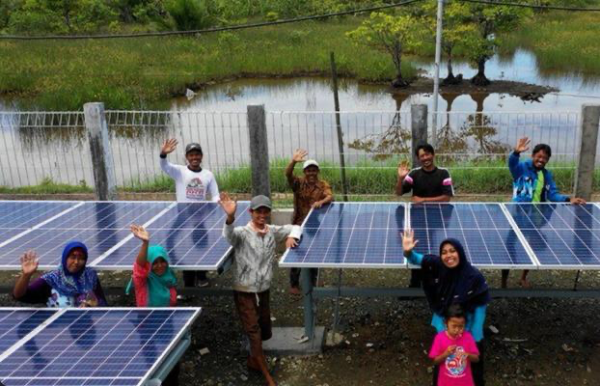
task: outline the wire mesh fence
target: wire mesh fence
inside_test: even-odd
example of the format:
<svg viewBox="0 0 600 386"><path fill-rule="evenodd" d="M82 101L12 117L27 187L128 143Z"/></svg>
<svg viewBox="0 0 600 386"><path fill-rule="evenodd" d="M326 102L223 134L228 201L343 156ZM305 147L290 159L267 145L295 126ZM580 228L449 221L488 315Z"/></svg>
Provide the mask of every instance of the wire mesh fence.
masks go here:
<svg viewBox="0 0 600 386"><path fill-rule="evenodd" d="M329 180L336 192L341 192L340 157L344 156L350 193L354 199L372 199L393 197L398 161L412 159L411 111L339 112L343 153L339 151L336 115L330 112L287 112L266 112L266 122L273 192L289 192L284 175L284 170L296 148L308 149L309 157L320 161L323 178ZM172 181L160 171L158 156L163 140L174 137L180 142L177 150L168 157L171 162L185 164L184 148L188 142L200 142L204 151L203 166L214 172L222 190L243 193L251 191L250 156L247 116L245 112L165 111L106 111L106 117L117 182L119 189L136 192L172 190ZM518 138L528 136L533 144L544 142L553 148L551 167L562 191L568 192L572 190L579 140L580 112L488 112L478 113L442 112L428 115L429 139L436 144L437 164L450 170L458 193L481 194L510 193L511 181L505 161ZM82 187L94 187L93 173L84 115L80 112L0 112L0 185L7 188L33 186L50 182Z"/></svg>

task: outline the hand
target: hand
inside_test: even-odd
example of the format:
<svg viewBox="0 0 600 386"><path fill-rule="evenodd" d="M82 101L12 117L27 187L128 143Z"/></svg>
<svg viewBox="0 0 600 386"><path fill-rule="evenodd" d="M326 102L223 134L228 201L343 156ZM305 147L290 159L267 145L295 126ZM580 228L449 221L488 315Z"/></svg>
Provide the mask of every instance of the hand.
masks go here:
<svg viewBox="0 0 600 386"><path fill-rule="evenodd" d="M576 205L585 205L586 203L586 201L582 198L572 197L574 198L570 198L570 203Z"/></svg>
<svg viewBox="0 0 600 386"><path fill-rule="evenodd" d="M286 249L294 248L298 246L298 243L296 239L292 237L288 237L286 240L285 245L286 245Z"/></svg>
<svg viewBox="0 0 600 386"><path fill-rule="evenodd" d="M24 253L20 259L22 268L23 275L30 276L37 271L38 266L39 262L37 254L34 250L29 250Z"/></svg>
<svg viewBox="0 0 600 386"><path fill-rule="evenodd" d="M170 138L172 139L167 139L163 144L161 150L161 154L168 154L172 152L176 149L178 142L175 138Z"/></svg>
<svg viewBox="0 0 600 386"><path fill-rule="evenodd" d="M322 207L322 205L323 205L321 201L315 201L317 202L313 203L311 207L314 209L318 209Z"/></svg>
<svg viewBox="0 0 600 386"><path fill-rule="evenodd" d="M144 242L149 242L150 236L147 230L142 226L141 226L133 224L129 227L134 236Z"/></svg>
<svg viewBox="0 0 600 386"><path fill-rule="evenodd" d="M402 181L408 175L410 171L408 161L403 161L398 164L398 179Z"/></svg>
<svg viewBox="0 0 600 386"><path fill-rule="evenodd" d="M229 216L227 217L232 217L235 215L237 207L237 203L229 197L229 196L226 192L222 192L220 195L220 199L219 204L227 215Z"/></svg>
<svg viewBox="0 0 600 386"><path fill-rule="evenodd" d="M308 154L309 153L305 150L301 149L296 149L292 157L292 161L296 163L301 162L303 162Z"/></svg>
<svg viewBox="0 0 600 386"><path fill-rule="evenodd" d="M452 355L456 349L456 345L452 345L448 346L444 353L444 354L446 357Z"/></svg>
<svg viewBox="0 0 600 386"><path fill-rule="evenodd" d="M425 198L413 195L411 199L412 202L417 204L426 202L425 201Z"/></svg>
<svg viewBox="0 0 600 386"><path fill-rule="evenodd" d="M416 246L418 242L419 241L414 239L414 230L410 229L409 229L402 233L402 243L405 254L412 252L412 251Z"/></svg>
<svg viewBox="0 0 600 386"><path fill-rule="evenodd" d="M528 137L523 137L518 140L517 144L514 149L515 153L521 153L527 151L529 148L530 141Z"/></svg>

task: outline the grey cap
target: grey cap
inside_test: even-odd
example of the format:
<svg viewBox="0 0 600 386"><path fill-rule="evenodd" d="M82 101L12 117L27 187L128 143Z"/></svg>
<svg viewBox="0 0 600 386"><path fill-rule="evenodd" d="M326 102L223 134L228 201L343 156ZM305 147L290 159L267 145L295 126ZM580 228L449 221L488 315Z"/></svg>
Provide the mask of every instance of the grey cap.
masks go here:
<svg viewBox="0 0 600 386"><path fill-rule="evenodd" d="M189 152L194 151L199 151L202 155L203 153L200 143L191 142L193 143L189 143L186 147L185 152L186 156Z"/></svg>
<svg viewBox="0 0 600 386"><path fill-rule="evenodd" d="M263 195L259 195L254 197L253 197L250 204L250 210L254 210L258 209L262 207L267 207L268 209L272 209L271 200L267 197Z"/></svg>

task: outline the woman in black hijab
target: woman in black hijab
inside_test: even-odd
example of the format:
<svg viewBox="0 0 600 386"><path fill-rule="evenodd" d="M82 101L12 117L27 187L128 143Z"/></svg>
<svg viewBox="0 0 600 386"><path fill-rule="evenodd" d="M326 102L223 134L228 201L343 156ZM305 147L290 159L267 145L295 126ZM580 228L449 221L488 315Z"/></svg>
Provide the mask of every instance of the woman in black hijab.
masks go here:
<svg viewBox="0 0 600 386"><path fill-rule="evenodd" d="M467 259L463 247L459 241L451 238L444 240L440 245L439 256L433 255L425 255L415 252L414 248L418 242L414 237L414 230L407 230L403 235L403 245L404 255L411 264L421 266L422 270L424 291L433 314L431 325L439 332L445 330L444 317L447 310L453 304L460 304L465 311L467 316L466 330L472 334L477 343L478 348L481 354L480 361L472 367L474 381L476 386L481 386L485 384L483 377L483 327L485 320L487 305L491 299L485 278Z"/></svg>

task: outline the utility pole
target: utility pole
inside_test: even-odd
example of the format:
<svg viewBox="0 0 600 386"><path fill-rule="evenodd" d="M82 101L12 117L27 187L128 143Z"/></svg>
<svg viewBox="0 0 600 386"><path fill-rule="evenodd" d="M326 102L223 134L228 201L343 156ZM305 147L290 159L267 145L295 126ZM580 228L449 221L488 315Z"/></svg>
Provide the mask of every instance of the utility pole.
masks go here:
<svg viewBox="0 0 600 386"><path fill-rule="evenodd" d="M439 79L442 45L442 36L443 14L444 0L438 0L436 34L435 64L433 99L432 132L432 138L431 138L433 146L437 146L437 129L439 86Z"/></svg>

